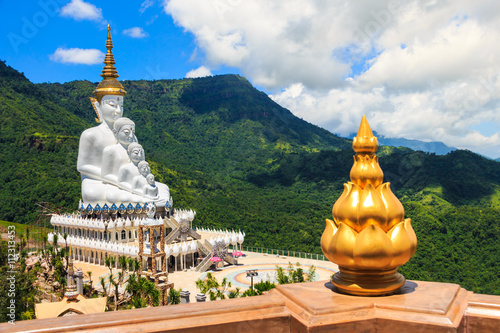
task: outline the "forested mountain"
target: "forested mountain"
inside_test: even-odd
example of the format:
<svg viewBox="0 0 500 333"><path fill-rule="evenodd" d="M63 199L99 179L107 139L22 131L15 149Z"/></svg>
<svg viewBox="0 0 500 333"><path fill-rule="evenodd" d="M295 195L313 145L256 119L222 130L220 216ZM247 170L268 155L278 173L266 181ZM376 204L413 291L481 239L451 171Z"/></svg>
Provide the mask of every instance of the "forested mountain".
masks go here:
<svg viewBox="0 0 500 333"><path fill-rule="evenodd" d="M256 89L245 79L235 74L195 79L147 81L121 81L127 91L124 115L136 121L136 132L157 180L169 184L176 207L191 208L197 211L195 225L246 230L246 245L321 253L319 242L324 228L324 218L331 218L331 209L348 179L353 160L351 142L297 118ZM381 166L394 191L406 207L406 216L412 218L419 242L419 249L413 259L401 269L408 278L456 282L470 290L500 294L499 268L500 244L499 210L500 204L500 163L486 159L469 151L455 151L447 155L437 156L404 148L380 147L379 152ZM76 167L78 137L84 129L95 125L95 115L89 100L97 83L75 81L63 84L32 84L21 74L0 62L0 110L1 114L0 151L0 219L31 224L35 216L35 201L45 201L75 209L80 198L79 177Z"/></svg>

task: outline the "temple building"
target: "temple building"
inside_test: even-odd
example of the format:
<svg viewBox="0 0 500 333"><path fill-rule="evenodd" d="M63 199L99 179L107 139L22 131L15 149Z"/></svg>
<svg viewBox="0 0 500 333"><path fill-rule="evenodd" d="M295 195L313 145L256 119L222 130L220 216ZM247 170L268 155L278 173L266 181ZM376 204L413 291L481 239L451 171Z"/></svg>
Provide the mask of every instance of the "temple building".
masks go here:
<svg viewBox="0 0 500 333"><path fill-rule="evenodd" d="M42 303L35 303L35 314L37 319L52 318L74 315L100 313L105 312L107 300L107 297L87 298L82 294L82 286L81 281L82 271L74 272L72 259L70 261L67 281L68 285L66 291L62 300L58 302ZM80 277L79 281L75 284L75 276Z"/></svg>
<svg viewBox="0 0 500 333"><path fill-rule="evenodd" d="M48 236L49 243L53 241L54 235L58 234L58 244L70 246L72 259L100 265L104 265L106 257L118 257L123 256L137 258L141 266L138 274L151 277L156 283L168 281L168 272L193 268L199 271L205 271L218 261L224 261L230 264L237 263L237 258L228 249L236 250L244 242L244 232L204 230L202 234L194 230L192 225L196 212L189 210L174 209L168 185L156 181L145 158L145 152L135 134L135 122L123 116L123 105L126 92L119 80L112 51L113 46L109 24L106 45L107 51L102 72L102 79L90 99L95 112L98 125L85 130L80 137L77 168L81 175L81 191L82 195L77 212L70 215L53 215L50 219L55 231ZM115 260L117 268L120 263ZM214 256L221 260L213 260Z"/></svg>

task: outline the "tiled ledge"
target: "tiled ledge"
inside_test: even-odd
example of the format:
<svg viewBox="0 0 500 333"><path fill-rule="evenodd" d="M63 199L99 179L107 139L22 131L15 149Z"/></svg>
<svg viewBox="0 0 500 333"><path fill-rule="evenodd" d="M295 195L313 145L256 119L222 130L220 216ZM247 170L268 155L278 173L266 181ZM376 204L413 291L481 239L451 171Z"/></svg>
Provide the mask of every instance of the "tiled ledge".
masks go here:
<svg viewBox="0 0 500 333"><path fill-rule="evenodd" d="M500 296L476 295L454 284L413 281L408 280L401 294L383 297L358 297L339 294L328 281L315 282L280 286L267 295L221 301L170 306L102 313L93 315L78 315L51 319L16 322L15 326L8 324L0 324L0 331L13 332L69 332L73 331L110 332L216 332L358 332L497 332L500 325Z"/></svg>

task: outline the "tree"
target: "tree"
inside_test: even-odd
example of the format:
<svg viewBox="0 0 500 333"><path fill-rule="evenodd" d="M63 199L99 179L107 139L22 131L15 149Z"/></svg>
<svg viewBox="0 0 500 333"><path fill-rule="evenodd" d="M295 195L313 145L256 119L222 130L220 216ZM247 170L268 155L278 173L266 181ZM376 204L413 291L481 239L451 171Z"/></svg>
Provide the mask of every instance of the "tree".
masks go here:
<svg viewBox="0 0 500 333"><path fill-rule="evenodd" d="M63 234L63 238L65 242L65 248L68 253L68 248L67 241L68 235L69 234L65 233Z"/></svg>
<svg viewBox="0 0 500 333"><path fill-rule="evenodd" d="M252 289L248 289L243 293L241 297L255 296L262 295L265 291L269 291L277 286L275 284L270 282L271 281L261 281L261 282L254 284L254 288Z"/></svg>
<svg viewBox="0 0 500 333"><path fill-rule="evenodd" d="M309 282L313 281L316 277L316 269L313 265L309 268L308 272L304 278L304 270L300 267L300 263L297 262L295 269L290 261L288 268L286 271L281 266L276 266L277 280L279 284L284 284L305 282Z"/></svg>
<svg viewBox="0 0 500 333"><path fill-rule="evenodd" d="M47 235L44 234L42 237L43 247L43 249L45 249L47 245L47 241L48 241Z"/></svg>
<svg viewBox="0 0 500 333"><path fill-rule="evenodd" d="M53 237L53 243L55 251L56 256L58 253L57 247L58 245L58 234L54 234Z"/></svg>
<svg viewBox="0 0 500 333"><path fill-rule="evenodd" d="M195 282L197 287L201 293L209 295L211 301L218 299L225 299L225 293L227 289L231 287L231 282L227 282L227 278L223 278L222 282L220 284L217 280L209 271L206 277L204 280L199 279Z"/></svg>
<svg viewBox="0 0 500 333"><path fill-rule="evenodd" d="M127 257L123 255L118 257L118 263L122 272L125 270L127 270L127 263L128 265Z"/></svg>
<svg viewBox="0 0 500 333"><path fill-rule="evenodd" d="M136 273L132 273L128 279L128 283L126 288L127 292L132 295L131 302L134 307L143 307L149 304L151 306L157 306L159 303L159 290L157 289L155 284L144 277L138 277Z"/></svg>
<svg viewBox="0 0 500 333"><path fill-rule="evenodd" d="M26 228L26 240L29 245L30 232L30 228L28 228L30 227Z"/></svg>
<svg viewBox="0 0 500 333"><path fill-rule="evenodd" d="M230 299L234 298L238 298L240 294L239 295L240 288L238 287L236 288L234 289L236 290L231 290L228 295L229 300Z"/></svg>
<svg viewBox="0 0 500 333"><path fill-rule="evenodd" d="M156 286L153 282L149 281L148 280L146 284L145 282L145 291L148 301L148 305L153 306L158 305L159 301L159 292L157 288L156 290Z"/></svg>
<svg viewBox="0 0 500 333"><path fill-rule="evenodd" d="M139 269L139 263L138 259L134 258L128 258L128 269L134 273L137 273Z"/></svg>
<svg viewBox="0 0 500 333"><path fill-rule="evenodd" d="M112 270L115 265L116 260L115 257L109 256L108 255L105 259L105 264L108 268L110 271L110 277L112 274Z"/></svg>
<svg viewBox="0 0 500 333"><path fill-rule="evenodd" d="M181 304L180 290L181 290L180 288L179 291L178 291L173 288L172 287L169 291L168 295L169 297L169 305Z"/></svg>
<svg viewBox="0 0 500 333"><path fill-rule="evenodd" d="M114 311L117 311L118 305L119 286L119 278L122 273L123 272L118 272L118 274L117 278L114 278L110 273L109 278L110 284L113 285L114 289L115 289L114 296Z"/></svg>
<svg viewBox="0 0 500 333"><path fill-rule="evenodd" d="M22 312L21 315L21 320L29 320L33 319L34 313L33 311L29 310Z"/></svg>
<svg viewBox="0 0 500 333"><path fill-rule="evenodd" d="M109 295L109 290L106 289L106 282L105 277L101 277L100 279L100 283L103 289L103 294L107 296Z"/></svg>
<svg viewBox="0 0 500 333"><path fill-rule="evenodd" d="M27 243L26 240L25 236L21 234L20 236L20 240L18 244L18 250L21 254L22 253Z"/></svg>
<svg viewBox="0 0 500 333"><path fill-rule="evenodd" d="M93 288L92 283L93 285L92 278L92 271L87 271L88 277L89 275L90 285L90 293L89 297L92 297L93 293Z"/></svg>
<svg viewBox="0 0 500 333"><path fill-rule="evenodd" d="M146 298L138 297L134 298L132 298L131 303L134 308L143 308L147 306L148 304L148 302Z"/></svg>

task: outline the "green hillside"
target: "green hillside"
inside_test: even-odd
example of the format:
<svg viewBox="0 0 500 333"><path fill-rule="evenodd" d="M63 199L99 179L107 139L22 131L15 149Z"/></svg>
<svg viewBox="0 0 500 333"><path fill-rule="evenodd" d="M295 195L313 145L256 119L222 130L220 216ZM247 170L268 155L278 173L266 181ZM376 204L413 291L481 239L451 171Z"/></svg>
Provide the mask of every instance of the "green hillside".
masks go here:
<svg viewBox="0 0 500 333"><path fill-rule="evenodd" d="M353 154L350 141L337 136L295 117L256 89L245 79L236 74L196 79L148 81L123 81L126 92L124 115L136 121L136 132L157 180L169 184L176 208L194 208L197 212L196 225L245 230L247 235L245 243L254 246L320 253L319 241L324 228L324 219L331 217L331 207L342 191L342 184L348 180ZM500 250L499 214L500 164L468 151L455 151L442 157L402 148L380 147L380 162L386 178L406 208L406 215L411 218L419 241L417 255L401 269L408 278L457 282L472 291L500 294L500 287L498 278ZM35 201L48 201L59 206L75 208L80 197L79 175L76 171L78 137L84 128L95 126L95 116L89 100L96 83L77 81L61 84L32 84L20 74L0 62L0 102L2 121L0 166L3 170L0 179L0 219L31 224L35 215ZM484 271L472 271L474 261L484 265Z"/></svg>

